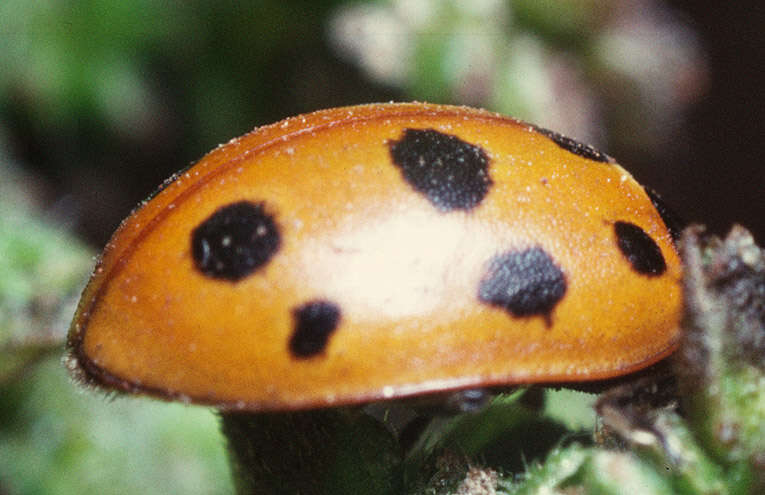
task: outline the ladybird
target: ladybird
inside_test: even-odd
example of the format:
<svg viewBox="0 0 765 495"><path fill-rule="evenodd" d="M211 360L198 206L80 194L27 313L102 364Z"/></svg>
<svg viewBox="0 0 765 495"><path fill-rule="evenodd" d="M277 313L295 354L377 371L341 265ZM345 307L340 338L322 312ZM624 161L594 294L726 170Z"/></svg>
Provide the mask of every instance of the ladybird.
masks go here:
<svg viewBox="0 0 765 495"><path fill-rule="evenodd" d="M336 108L303 115L260 128L216 148L195 165L175 175L124 221L107 245L82 296L67 341L73 364L86 381L114 389L250 411L307 409L501 385L601 380L640 370L671 354L678 344L681 312L681 267L674 241L677 226L658 199L606 154L557 133L484 110L446 105L389 103Z"/></svg>

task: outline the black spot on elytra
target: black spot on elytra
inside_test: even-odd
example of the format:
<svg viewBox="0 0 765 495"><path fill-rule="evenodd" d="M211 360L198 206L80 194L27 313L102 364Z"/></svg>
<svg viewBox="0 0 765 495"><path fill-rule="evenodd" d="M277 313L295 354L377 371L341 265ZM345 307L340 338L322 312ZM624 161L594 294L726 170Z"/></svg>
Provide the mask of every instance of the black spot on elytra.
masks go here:
<svg viewBox="0 0 765 495"><path fill-rule="evenodd" d="M629 222L617 221L614 226L618 247L630 263L634 270L642 274L649 276L658 276L662 274L666 271L666 265L665 260L659 247L653 239L641 228Z"/></svg>
<svg viewBox="0 0 765 495"><path fill-rule="evenodd" d="M647 187L643 187L645 191L664 222L672 238L675 243L679 238L680 234L686 223L682 218L669 208L660 196L653 190Z"/></svg>
<svg viewBox="0 0 765 495"><path fill-rule="evenodd" d="M613 163L614 161L610 156L598 150L591 145L585 144L571 138L547 129L539 127L535 127L536 131L550 139L563 149L581 157L595 161L605 163Z"/></svg>
<svg viewBox="0 0 765 495"><path fill-rule="evenodd" d="M289 351L295 358L309 358L321 353L326 347L329 338L337 327L341 316L340 309L337 305L331 302L318 300L306 303L293 310L294 328L289 343Z"/></svg>
<svg viewBox="0 0 765 495"><path fill-rule="evenodd" d="M246 277L267 263L278 249L281 241L279 230L272 216L264 211L263 203L254 203L247 201L240 201L221 207L194 229L191 235L191 248L193 261L197 269L207 277L231 281L237 281Z"/></svg>
<svg viewBox="0 0 765 495"><path fill-rule="evenodd" d="M478 296L481 301L504 309L515 317L540 316L544 317L548 327L551 323L551 312L565 294L567 287L566 277L548 253L539 246L519 251L509 251L495 257L491 260L486 274L479 284Z"/></svg>
<svg viewBox="0 0 765 495"><path fill-rule="evenodd" d="M439 132L433 129L406 129L400 140L390 140L388 144L393 163L399 168L405 180L417 191L423 194L439 211L469 210L478 205L486 195L492 183L488 170L489 160L487 153L480 147L466 142L455 136Z"/></svg>

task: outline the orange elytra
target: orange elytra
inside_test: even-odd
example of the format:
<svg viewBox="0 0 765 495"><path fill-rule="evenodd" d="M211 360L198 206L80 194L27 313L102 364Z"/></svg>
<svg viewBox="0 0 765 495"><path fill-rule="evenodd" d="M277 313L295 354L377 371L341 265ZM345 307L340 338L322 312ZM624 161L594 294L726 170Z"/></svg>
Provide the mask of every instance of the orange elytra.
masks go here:
<svg viewBox="0 0 765 495"><path fill-rule="evenodd" d="M673 240L674 228L656 196L642 187L608 155L559 134L487 111L461 107L415 103L366 105L320 111L265 126L215 149L192 167L176 175L125 220L109 242L83 295L67 341L75 366L87 381L116 389L252 411L305 409L454 390L512 384L600 380L637 371L669 355L677 346L681 311L681 266Z"/></svg>

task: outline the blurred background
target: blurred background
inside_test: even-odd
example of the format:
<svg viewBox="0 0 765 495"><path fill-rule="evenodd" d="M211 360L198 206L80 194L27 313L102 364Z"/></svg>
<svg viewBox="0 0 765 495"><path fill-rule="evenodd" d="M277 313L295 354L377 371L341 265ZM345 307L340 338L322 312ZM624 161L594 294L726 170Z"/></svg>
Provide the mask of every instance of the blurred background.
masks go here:
<svg viewBox="0 0 765 495"><path fill-rule="evenodd" d="M0 5L0 493L231 493L224 451L212 412L142 400L105 400L102 395L76 391L60 361L64 336L78 295L97 253L130 210L173 172L192 163L215 146L259 126L292 115L333 106L393 100L418 100L481 106L539 124L593 144L612 155L642 183L654 188L682 218L703 223L722 235L735 221L750 228L759 242L765 242L764 119L765 7L755 1L712 3L683 0L379 0L375 1L293 0L162 2L150 0L2 1Z"/></svg>

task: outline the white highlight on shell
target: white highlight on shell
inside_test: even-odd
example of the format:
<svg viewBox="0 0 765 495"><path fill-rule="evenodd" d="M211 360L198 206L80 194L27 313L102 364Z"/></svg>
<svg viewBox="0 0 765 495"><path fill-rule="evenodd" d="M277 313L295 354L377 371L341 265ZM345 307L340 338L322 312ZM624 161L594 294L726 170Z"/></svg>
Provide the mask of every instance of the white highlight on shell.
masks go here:
<svg viewBox="0 0 765 495"><path fill-rule="evenodd" d="M336 231L318 239L303 248L303 264L299 269L305 281L326 297L342 300L344 309L354 311L359 318L366 314L397 319L429 312L451 300L449 296L457 287L464 287L465 281L475 277L476 269L488 256L492 247L491 234L466 218L462 221L454 217L412 209L404 211L392 211L382 218L370 218L343 231L342 226Z"/></svg>

